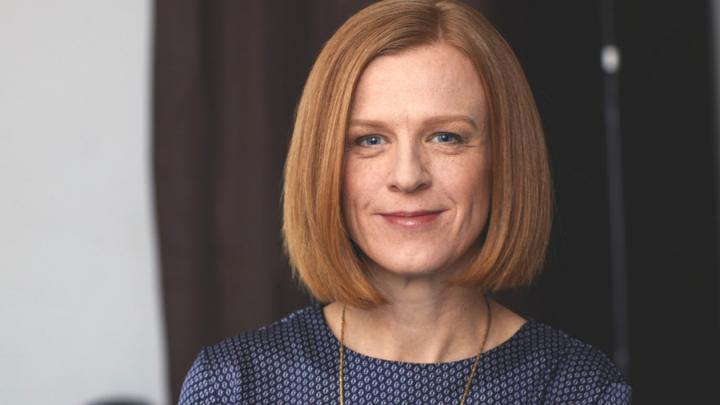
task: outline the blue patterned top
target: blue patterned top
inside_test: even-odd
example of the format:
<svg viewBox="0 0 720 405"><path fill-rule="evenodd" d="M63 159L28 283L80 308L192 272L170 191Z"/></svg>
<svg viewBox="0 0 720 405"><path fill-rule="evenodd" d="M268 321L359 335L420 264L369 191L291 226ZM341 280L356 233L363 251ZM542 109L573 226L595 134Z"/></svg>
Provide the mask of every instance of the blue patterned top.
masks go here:
<svg viewBox="0 0 720 405"><path fill-rule="evenodd" d="M186 376L179 401L181 405L200 404L339 404L338 369L339 342L327 325L320 304L313 304L270 325L226 340L202 350ZM483 354L466 404L630 404L631 388L610 360L600 351L536 320L529 319L509 340ZM383 360L366 356L345 348L345 404L459 404L474 358L443 363L423 364Z"/></svg>

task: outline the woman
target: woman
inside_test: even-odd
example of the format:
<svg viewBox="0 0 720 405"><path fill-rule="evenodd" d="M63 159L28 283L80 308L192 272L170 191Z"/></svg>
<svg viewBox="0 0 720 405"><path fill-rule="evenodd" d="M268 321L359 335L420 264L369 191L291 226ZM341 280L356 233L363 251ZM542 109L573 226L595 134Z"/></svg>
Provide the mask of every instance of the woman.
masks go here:
<svg viewBox="0 0 720 405"><path fill-rule="evenodd" d="M227 403L382 404L629 404L630 387L603 353L535 320L525 319L486 296L494 291L528 284L542 266L550 228L552 193L544 140L534 101L518 62L498 33L474 10L453 0L385 0L372 5L349 19L325 45L311 72L299 104L285 174L283 229L287 251L297 276L318 302L273 324L203 349L189 372L179 401L183 404Z"/></svg>

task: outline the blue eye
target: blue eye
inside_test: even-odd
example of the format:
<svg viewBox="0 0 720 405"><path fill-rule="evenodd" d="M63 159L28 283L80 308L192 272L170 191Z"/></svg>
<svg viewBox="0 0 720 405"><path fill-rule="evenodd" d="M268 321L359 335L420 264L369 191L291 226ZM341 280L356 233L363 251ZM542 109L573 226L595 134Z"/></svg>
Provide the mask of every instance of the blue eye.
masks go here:
<svg viewBox="0 0 720 405"><path fill-rule="evenodd" d="M432 140L439 143L462 143L462 138L458 135L453 133L445 132L441 132L433 135Z"/></svg>
<svg viewBox="0 0 720 405"><path fill-rule="evenodd" d="M355 141L357 142L356 143L361 146L376 146L381 144L385 142L383 138L381 136L375 135L369 135L361 137Z"/></svg>

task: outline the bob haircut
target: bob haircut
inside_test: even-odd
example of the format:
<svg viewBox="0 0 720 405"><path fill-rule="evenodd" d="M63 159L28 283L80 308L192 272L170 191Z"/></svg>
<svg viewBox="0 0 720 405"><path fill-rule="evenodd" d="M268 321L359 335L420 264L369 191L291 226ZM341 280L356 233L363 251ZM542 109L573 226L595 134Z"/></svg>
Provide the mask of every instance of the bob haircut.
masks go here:
<svg viewBox="0 0 720 405"><path fill-rule="evenodd" d="M368 276L362 254L352 241L345 224L341 204L343 159L346 133L354 90L366 66L378 56L398 53L412 48L435 43L447 44L461 51L475 66L486 94L491 160L491 200L488 221L476 244L472 263L466 271L448 282L455 286L479 286L488 292L528 285L542 268L548 243L553 211L552 185L544 137L535 102L520 65L509 46L489 22L471 7L453 0L385 0L370 5L347 20L324 46L311 70L296 111L295 123L286 163L283 202L284 217L283 232L285 247L295 274L316 300L323 302L339 301L364 307L379 305L387 302Z"/></svg>

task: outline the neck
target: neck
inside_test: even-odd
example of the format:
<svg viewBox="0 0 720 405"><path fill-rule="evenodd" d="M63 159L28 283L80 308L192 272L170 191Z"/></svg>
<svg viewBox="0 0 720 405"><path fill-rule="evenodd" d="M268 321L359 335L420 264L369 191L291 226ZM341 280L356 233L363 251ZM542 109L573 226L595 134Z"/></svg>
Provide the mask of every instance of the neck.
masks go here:
<svg viewBox="0 0 720 405"><path fill-rule="evenodd" d="M485 331L488 326L488 315L482 291L477 289L444 286L441 281L428 277L395 277L385 274L375 274L376 281L383 286L382 292L389 300L388 304L368 309L347 306L346 312L345 337L346 346L358 352L377 358L415 363L433 363L453 361L473 357L478 353Z"/></svg>

